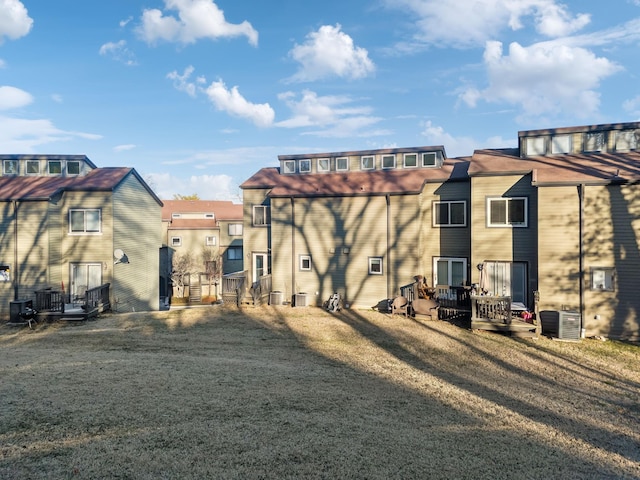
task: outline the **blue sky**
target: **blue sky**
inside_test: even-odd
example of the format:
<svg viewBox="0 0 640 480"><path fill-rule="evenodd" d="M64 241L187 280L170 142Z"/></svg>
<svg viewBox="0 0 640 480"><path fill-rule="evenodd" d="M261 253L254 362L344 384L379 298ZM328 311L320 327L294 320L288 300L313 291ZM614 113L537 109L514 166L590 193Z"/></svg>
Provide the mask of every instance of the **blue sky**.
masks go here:
<svg viewBox="0 0 640 480"><path fill-rule="evenodd" d="M321 2L237 0L0 0L0 153L85 154L99 166L133 166L163 199L196 193L203 199L241 199L239 185L261 167L277 165L277 155L444 144L448 156L471 155L474 149L515 146L519 130L640 120L640 0L585 1L525 0L327 0Z"/></svg>

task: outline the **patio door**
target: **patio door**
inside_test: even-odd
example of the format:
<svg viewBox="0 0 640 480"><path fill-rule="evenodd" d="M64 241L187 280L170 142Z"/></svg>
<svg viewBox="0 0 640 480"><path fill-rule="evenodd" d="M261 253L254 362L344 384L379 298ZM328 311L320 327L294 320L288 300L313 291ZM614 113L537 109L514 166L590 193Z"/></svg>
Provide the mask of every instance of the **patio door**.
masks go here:
<svg viewBox="0 0 640 480"><path fill-rule="evenodd" d="M481 288L483 288L495 295L511 296L513 303L520 303L527 304L526 300L526 263L522 262L508 262L490 261L483 263L482 282Z"/></svg>
<svg viewBox="0 0 640 480"><path fill-rule="evenodd" d="M270 259L268 254L264 253L253 253L253 265L252 272L253 270L253 275L252 282L258 282L259 278L270 273Z"/></svg>
<svg viewBox="0 0 640 480"><path fill-rule="evenodd" d="M433 276L434 274L434 286L439 285L459 286L466 285L467 281L467 258L441 257L436 257L434 260Z"/></svg>
<svg viewBox="0 0 640 480"><path fill-rule="evenodd" d="M102 263L72 263L70 267L71 270L70 275L71 283L69 292L72 296L76 294L79 289L89 289L100 286L102 283Z"/></svg>

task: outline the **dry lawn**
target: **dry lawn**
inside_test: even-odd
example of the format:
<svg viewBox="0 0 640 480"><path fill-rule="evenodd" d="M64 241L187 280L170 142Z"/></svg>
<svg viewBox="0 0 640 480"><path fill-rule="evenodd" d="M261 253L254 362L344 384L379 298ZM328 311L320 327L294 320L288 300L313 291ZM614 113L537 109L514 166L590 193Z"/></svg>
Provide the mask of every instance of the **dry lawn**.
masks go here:
<svg viewBox="0 0 640 480"><path fill-rule="evenodd" d="M239 309L221 306L165 312L106 315L88 323L40 325L34 330L0 326L0 479L206 479L365 478L369 479L640 478L640 346L586 339L577 343L538 339L518 339L490 333L468 331L445 322L416 320L363 311L339 312L336 316L315 308L264 307Z"/></svg>

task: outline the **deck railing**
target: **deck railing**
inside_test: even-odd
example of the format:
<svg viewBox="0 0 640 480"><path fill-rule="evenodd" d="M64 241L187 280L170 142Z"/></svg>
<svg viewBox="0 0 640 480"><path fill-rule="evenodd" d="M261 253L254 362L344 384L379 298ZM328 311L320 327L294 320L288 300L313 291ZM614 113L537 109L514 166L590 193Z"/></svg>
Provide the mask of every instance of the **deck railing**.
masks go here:
<svg viewBox="0 0 640 480"><path fill-rule="evenodd" d="M248 274L248 271L244 271L240 272L236 272L231 274L224 275L222 279L222 297L225 302L236 302L239 306L243 299L247 289L246 282Z"/></svg>
<svg viewBox="0 0 640 480"><path fill-rule="evenodd" d="M81 307L86 311L98 309L100 312L110 310L110 283L107 283L100 286L89 289L86 291L84 305Z"/></svg>
<svg viewBox="0 0 640 480"><path fill-rule="evenodd" d="M35 310L38 312L57 312L64 313L65 309L65 300L66 296L63 292L50 289L44 289L33 292L35 293Z"/></svg>
<svg viewBox="0 0 640 480"><path fill-rule="evenodd" d="M511 311L511 297L507 296L471 296L472 308L471 307L472 316L471 321L487 321L505 324L510 324L512 320Z"/></svg>

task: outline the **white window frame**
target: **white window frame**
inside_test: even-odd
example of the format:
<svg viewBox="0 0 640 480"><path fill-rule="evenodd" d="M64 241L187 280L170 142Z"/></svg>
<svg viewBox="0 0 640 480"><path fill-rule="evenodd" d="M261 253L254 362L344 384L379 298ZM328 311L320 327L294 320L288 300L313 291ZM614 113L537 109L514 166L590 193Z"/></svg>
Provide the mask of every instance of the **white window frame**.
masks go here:
<svg viewBox="0 0 640 480"><path fill-rule="evenodd" d="M418 166L418 154L416 153L405 153L403 156L403 168L417 168ZM415 164L412 165L407 163L408 158L413 158L415 162L410 162Z"/></svg>
<svg viewBox="0 0 640 480"><path fill-rule="evenodd" d="M368 257L368 273L371 275L383 275L383 257L379 257L373 256L375 257Z"/></svg>
<svg viewBox="0 0 640 480"><path fill-rule="evenodd" d="M299 270L302 271L311 271L312 269L312 262L311 255L307 254L302 254L304 255L299 255Z"/></svg>
<svg viewBox="0 0 640 480"><path fill-rule="evenodd" d="M538 156L546 154L546 137L528 137L525 139L526 153L527 156Z"/></svg>
<svg viewBox="0 0 640 480"><path fill-rule="evenodd" d="M486 215L487 227L496 228L524 228L528 227L528 197L487 197L486 202ZM513 201L524 201L524 221L517 223L510 221L511 215L510 211ZM506 202L506 207L505 212L506 218L504 223L499 223L493 220L491 207L494 202Z"/></svg>
<svg viewBox="0 0 640 480"><path fill-rule="evenodd" d="M19 171L19 164L18 160L6 159L3 163L3 175L18 175Z"/></svg>
<svg viewBox="0 0 640 480"><path fill-rule="evenodd" d="M381 160L382 169L392 169L396 168L396 155L394 154L384 154L386 155L382 155ZM385 165L385 160L391 160L391 164L389 165Z"/></svg>
<svg viewBox="0 0 640 480"><path fill-rule="evenodd" d="M558 154L566 154L572 152L572 135L568 134L561 135L556 135L551 137L551 154L555 155Z"/></svg>
<svg viewBox="0 0 640 480"><path fill-rule="evenodd" d="M375 156L371 155L364 155L366 156L361 156L361 170L371 170L375 169ZM370 161L371 166L367 166L366 163L369 163Z"/></svg>
<svg viewBox="0 0 640 480"><path fill-rule="evenodd" d="M232 246L234 247L228 247L227 252L227 260L233 261L236 260L242 260L242 247L236 246ZM230 254L233 252L233 255Z"/></svg>
<svg viewBox="0 0 640 480"><path fill-rule="evenodd" d="M623 130L616 132L616 136L615 147L616 151L625 151L634 150L638 149L639 138L638 130Z"/></svg>
<svg viewBox="0 0 640 480"><path fill-rule="evenodd" d="M299 173L311 173L312 169L311 163L311 159L303 159L299 160L298 168Z"/></svg>
<svg viewBox="0 0 640 480"><path fill-rule="evenodd" d="M67 161L66 163L66 167L67 175L74 176L80 175L81 171L81 166L79 161ZM75 173L71 173L70 170L70 166L75 166L73 165L77 166L77 172Z"/></svg>
<svg viewBox="0 0 640 480"><path fill-rule="evenodd" d="M331 165L330 158L318 158L317 161L317 170L319 173L323 173L330 172L331 168ZM325 165L327 166L323 166L323 164Z"/></svg>
<svg viewBox="0 0 640 480"><path fill-rule="evenodd" d="M228 226L228 232L229 236L242 236L243 234L243 224L241 223L230 223Z"/></svg>
<svg viewBox="0 0 640 480"><path fill-rule="evenodd" d="M10 282L11 280L11 266L12 265L3 263L4 264L0 264L0 282Z"/></svg>
<svg viewBox="0 0 640 480"><path fill-rule="evenodd" d="M296 161L294 160L284 160L283 163L283 173L286 174L295 174L296 172Z"/></svg>
<svg viewBox="0 0 640 480"><path fill-rule="evenodd" d="M68 222L69 220L69 234L76 235L98 235L102 233L101 230L102 219L101 218L101 209L87 209L77 208L75 209L69 209ZM83 229L81 230L73 228L73 217L79 213L83 214L82 224L83 222ZM92 219L87 220L87 213L97 213L97 230L88 228L88 224Z"/></svg>
<svg viewBox="0 0 640 480"><path fill-rule="evenodd" d="M615 291L616 286L615 281L616 276L614 267L591 267L590 278L590 289L593 291Z"/></svg>
<svg viewBox="0 0 640 480"><path fill-rule="evenodd" d="M423 167L437 167L438 157L436 152L422 152L420 155L422 168Z"/></svg>
<svg viewBox="0 0 640 480"><path fill-rule="evenodd" d="M467 202L464 200L452 200L450 201L434 201L432 209L432 226L437 227L467 227ZM462 224L452 223L451 206L453 205L457 205L461 204L463 208L463 215L464 219ZM448 214L448 223L439 223L438 206L447 206Z"/></svg>
<svg viewBox="0 0 640 480"><path fill-rule="evenodd" d="M205 245L208 246L216 246L217 242L217 237L214 235L209 235L205 236Z"/></svg>
<svg viewBox="0 0 640 480"><path fill-rule="evenodd" d="M260 227L269 226L271 222L270 214L271 216L270 206L264 205L253 205L252 212L252 225ZM259 222L257 220L258 216L256 211L262 211L262 217L263 221Z"/></svg>
<svg viewBox="0 0 640 480"><path fill-rule="evenodd" d="M25 171L26 175L40 175L41 167L40 161L38 160L27 160L26 163L25 167ZM28 167L35 165L37 168L35 172L29 172L30 168Z"/></svg>
<svg viewBox="0 0 640 480"><path fill-rule="evenodd" d="M486 290L490 295L501 296L510 296L513 303L520 303L527 304L527 272L528 266L526 262L501 261L486 261L482 262L481 281L480 288Z"/></svg>
<svg viewBox="0 0 640 480"><path fill-rule="evenodd" d="M598 152L606 150L606 139L605 132L599 131L601 132L589 132L585 133L584 138L584 146L583 148L584 152Z"/></svg>
<svg viewBox="0 0 640 480"><path fill-rule="evenodd" d="M53 176L58 176L62 175L63 168L62 161L58 160L48 160L47 163L47 171L48 175ZM57 172L52 172L52 167L58 165L59 165L59 171Z"/></svg>
<svg viewBox="0 0 640 480"><path fill-rule="evenodd" d="M172 236L171 239L171 246L174 247L178 247L182 246L182 240L181 236Z"/></svg>
<svg viewBox="0 0 640 480"><path fill-rule="evenodd" d="M348 157L337 157L336 160L336 171L349 171L349 161ZM343 169L340 164L341 164L343 161L345 165Z"/></svg>

